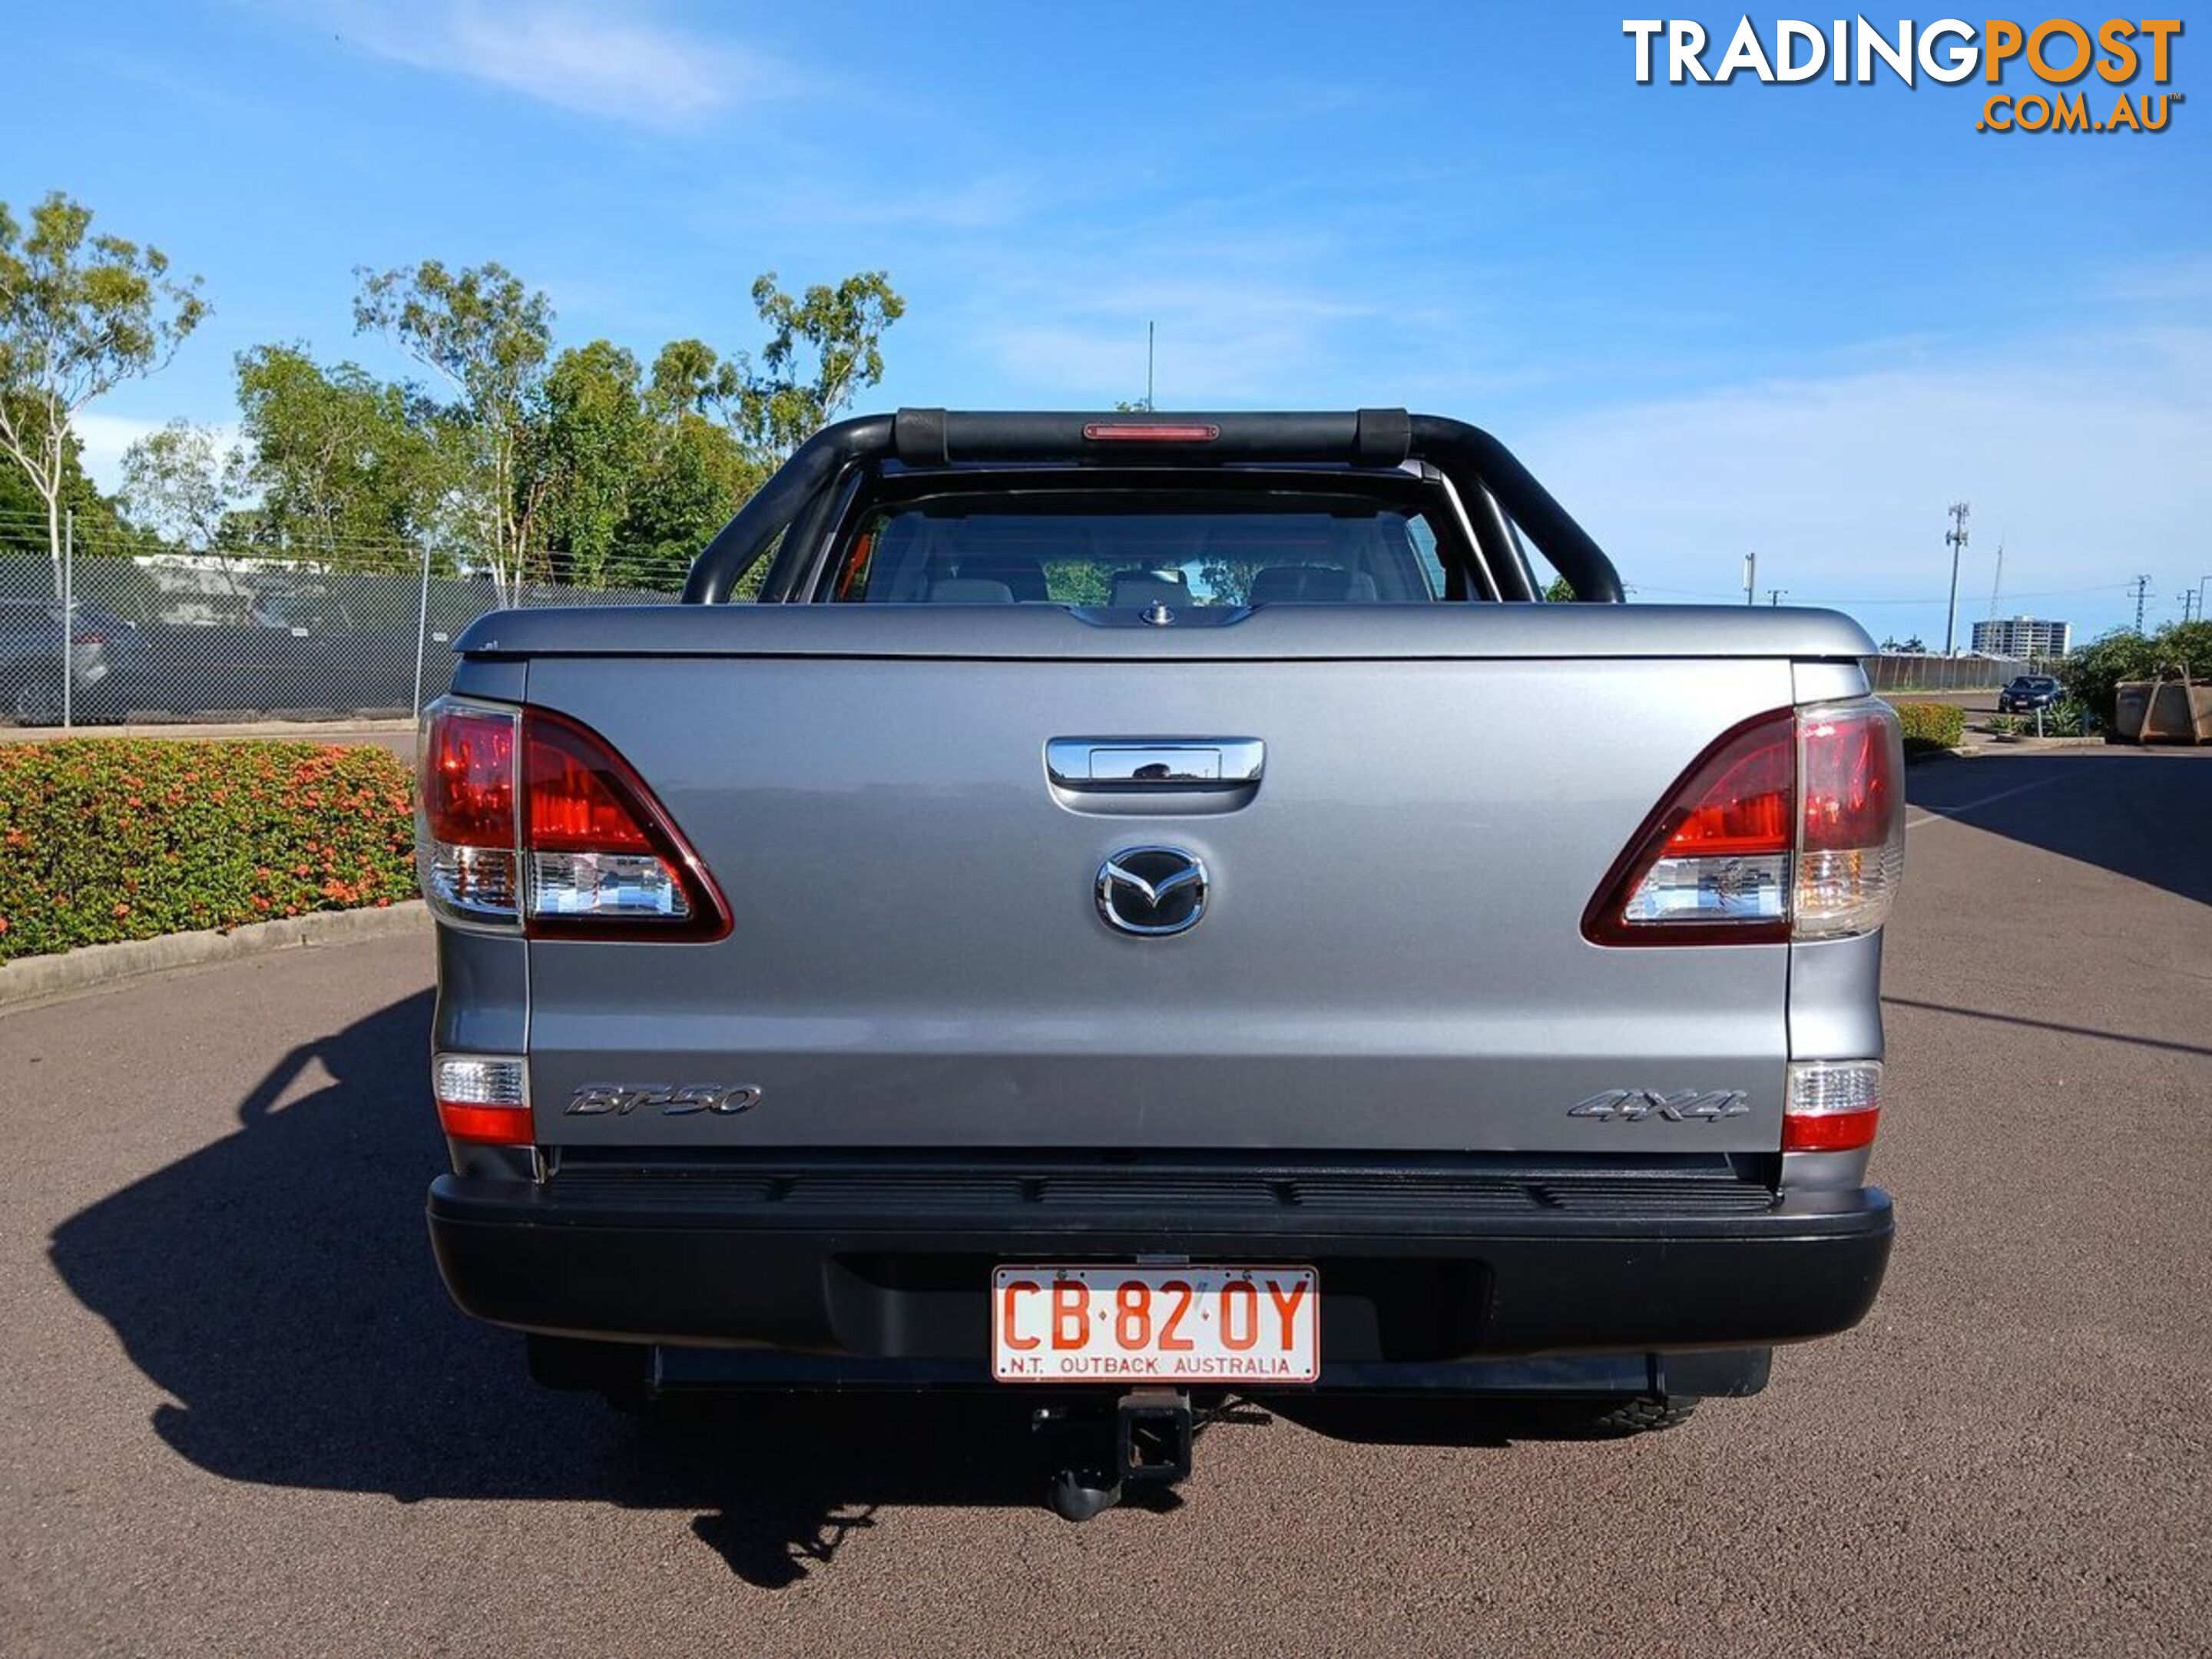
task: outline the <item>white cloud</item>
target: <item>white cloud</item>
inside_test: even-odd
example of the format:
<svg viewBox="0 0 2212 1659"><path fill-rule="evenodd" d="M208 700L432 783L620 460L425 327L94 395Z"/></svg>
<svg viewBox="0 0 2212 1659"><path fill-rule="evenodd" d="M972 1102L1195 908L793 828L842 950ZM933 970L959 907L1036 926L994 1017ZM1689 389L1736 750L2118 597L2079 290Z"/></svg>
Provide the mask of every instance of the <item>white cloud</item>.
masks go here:
<svg viewBox="0 0 2212 1659"><path fill-rule="evenodd" d="M639 6L531 3L531 0L415 0L384 5L332 0L320 9L343 40L413 67L471 78L581 112L658 127L690 126L732 106L798 91L798 76L768 55L659 23Z"/></svg>
<svg viewBox="0 0 2212 1659"><path fill-rule="evenodd" d="M123 456L132 444L167 425L167 419L154 419L92 410L80 411L70 422L80 445L80 465L101 492L112 495L121 489ZM219 449L226 449L240 441L240 429L235 422L208 423L206 428L213 435Z"/></svg>
<svg viewBox="0 0 2212 1659"><path fill-rule="evenodd" d="M743 181L715 191L694 214L705 228L720 232L740 226L750 235L764 225L775 225L781 232L832 230L911 230L969 234L1007 229L1020 222L1045 196L1042 188L1008 174L986 175L959 182L903 181L890 185L834 179L825 175L778 172L764 182Z"/></svg>
<svg viewBox="0 0 2212 1659"><path fill-rule="evenodd" d="M122 457L131 444L161 428L163 421L82 410L70 422L80 444L80 462L86 472L104 493L112 493L120 488Z"/></svg>
<svg viewBox="0 0 2212 1659"><path fill-rule="evenodd" d="M2139 572L2152 575L2154 593L2168 601L2201 573L2212 515L2212 334L2175 330L2015 346L2002 360L1765 382L1566 417L1514 446L1650 598L1738 593L1744 552L1758 551L1759 586L1787 589L1787 603L1837 604L1856 613L1875 635L1917 632L1940 645L1950 574L1945 507L1959 498L1973 506L1960 580L1960 640L1988 610L1997 545L2005 546L2002 610L2065 617L2091 633L2133 617L2133 598L2121 590ZM2154 601L2150 621L2172 608Z"/></svg>
<svg viewBox="0 0 2212 1659"><path fill-rule="evenodd" d="M1257 244L1231 248L1158 245L1061 251L1001 265L974 281L966 322L970 345L1014 395L1060 402L1108 402L1139 395L1144 386L1147 324L1158 326L1158 400L1164 407L1194 407L1282 398L1285 387L1339 357L1349 331L1383 313L1380 302L1352 299L1300 279L1291 261Z"/></svg>
<svg viewBox="0 0 2212 1659"><path fill-rule="evenodd" d="M1156 394L1162 407L1200 407L1261 399L1282 383L1286 365L1313 362L1324 351L1323 337L1349 313L1294 289L1238 283L1212 295L1198 290L1026 309L991 327L985 343L1003 380L1038 396L1096 403L1134 398L1145 386L1147 322L1157 325L1158 369Z"/></svg>

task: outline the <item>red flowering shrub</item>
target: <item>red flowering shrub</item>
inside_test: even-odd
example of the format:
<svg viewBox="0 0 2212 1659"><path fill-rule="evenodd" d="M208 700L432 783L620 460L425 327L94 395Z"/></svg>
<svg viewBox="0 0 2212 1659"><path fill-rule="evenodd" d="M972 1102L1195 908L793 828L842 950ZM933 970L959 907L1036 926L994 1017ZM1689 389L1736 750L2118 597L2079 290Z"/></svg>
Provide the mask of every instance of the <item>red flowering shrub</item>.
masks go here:
<svg viewBox="0 0 2212 1659"><path fill-rule="evenodd" d="M270 741L95 738L0 744L0 960L196 928L219 927L319 910L386 904L416 896L410 775L405 764L384 749Z"/></svg>

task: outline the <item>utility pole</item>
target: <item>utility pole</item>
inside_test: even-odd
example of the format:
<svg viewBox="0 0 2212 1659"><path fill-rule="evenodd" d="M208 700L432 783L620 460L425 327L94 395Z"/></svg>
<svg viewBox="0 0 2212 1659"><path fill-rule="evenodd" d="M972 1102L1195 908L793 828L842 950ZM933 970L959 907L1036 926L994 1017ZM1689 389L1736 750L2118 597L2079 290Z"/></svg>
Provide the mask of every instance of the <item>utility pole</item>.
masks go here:
<svg viewBox="0 0 2212 1659"><path fill-rule="evenodd" d="M430 546L426 538L422 550L422 566L414 684L414 713L418 722L421 715L428 634L428 605L430 586Z"/></svg>
<svg viewBox="0 0 2212 1659"><path fill-rule="evenodd" d="M2145 602L2150 577L2147 574L2138 574L2132 581L2136 592L2135 632L2141 635L2143 627Z"/></svg>
<svg viewBox="0 0 2212 1659"><path fill-rule="evenodd" d="M1788 590L1771 587L1768 591L1770 597L1770 607L1778 607L1780 598L1786 595Z"/></svg>
<svg viewBox="0 0 2212 1659"><path fill-rule="evenodd" d="M1747 553L1745 556L1743 583L1747 607L1755 603L1757 555L1755 551Z"/></svg>
<svg viewBox="0 0 2212 1659"><path fill-rule="evenodd" d="M1148 413L1156 408L1154 394L1154 372L1156 321L1147 320L1147 364L1145 407Z"/></svg>
<svg viewBox="0 0 2212 1659"><path fill-rule="evenodd" d="M1945 542L1952 549L1952 565L1949 605L1947 616L1946 656L1953 655L1955 647L1956 606L1960 556L1969 538L1966 526L1970 512L1970 504L1963 500L1953 502L1946 511L1954 521L1953 528L1945 534Z"/></svg>
<svg viewBox="0 0 2212 1659"><path fill-rule="evenodd" d="M1996 567L1992 585L1988 619L1993 622L1997 619L2004 550L2002 538L1996 550Z"/></svg>

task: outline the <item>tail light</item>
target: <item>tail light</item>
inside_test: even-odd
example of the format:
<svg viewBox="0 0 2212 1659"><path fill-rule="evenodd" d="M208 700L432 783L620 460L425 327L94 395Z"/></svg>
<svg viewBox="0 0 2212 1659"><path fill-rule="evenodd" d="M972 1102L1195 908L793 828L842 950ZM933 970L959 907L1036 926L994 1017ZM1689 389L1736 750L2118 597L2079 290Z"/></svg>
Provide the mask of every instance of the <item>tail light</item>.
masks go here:
<svg viewBox="0 0 2212 1659"><path fill-rule="evenodd" d="M100 646L107 643L109 637L105 632L95 630L84 630L72 633L71 642L77 645Z"/></svg>
<svg viewBox="0 0 2212 1659"><path fill-rule="evenodd" d="M1782 1143L1784 1152L1847 1151L1870 1146L1875 1136L1881 1099L1882 1065L1876 1060L1795 1062L1790 1066Z"/></svg>
<svg viewBox="0 0 2212 1659"><path fill-rule="evenodd" d="M420 848L422 887L433 906L452 918L519 921L519 861L516 802L516 717L513 711L433 705L421 743Z"/></svg>
<svg viewBox="0 0 2212 1659"><path fill-rule="evenodd" d="M719 939L729 931L727 908L692 850L641 780L603 738L572 720L544 710L493 708L442 700L430 708L422 742L421 867L423 890L435 909L451 920L524 927L532 936L693 939Z"/></svg>
<svg viewBox="0 0 2212 1659"><path fill-rule="evenodd" d="M433 1064L434 1094L443 1132L456 1139L495 1145L531 1145L534 1139L528 1094L526 1061L518 1057L438 1054Z"/></svg>
<svg viewBox="0 0 2212 1659"><path fill-rule="evenodd" d="M1736 944L1838 938L1872 932L1886 920L1901 875L1904 849L1901 737L1894 712L1877 699L1763 714L1723 732L1686 770L1624 850L1584 913L1584 937L1604 945Z"/></svg>

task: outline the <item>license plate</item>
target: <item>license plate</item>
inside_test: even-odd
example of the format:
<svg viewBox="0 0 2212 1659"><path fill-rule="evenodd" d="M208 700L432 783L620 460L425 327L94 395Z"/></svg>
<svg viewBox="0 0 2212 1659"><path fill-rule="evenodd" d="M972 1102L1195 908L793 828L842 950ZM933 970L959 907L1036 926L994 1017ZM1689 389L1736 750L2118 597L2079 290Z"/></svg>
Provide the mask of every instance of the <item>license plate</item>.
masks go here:
<svg viewBox="0 0 2212 1659"><path fill-rule="evenodd" d="M1316 1271L1307 1267L1087 1265L1003 1265L994 1271L992 1346L994 1378L1007 1382L1301 1383L1318 1377L1318 1284Z"/></svg>

